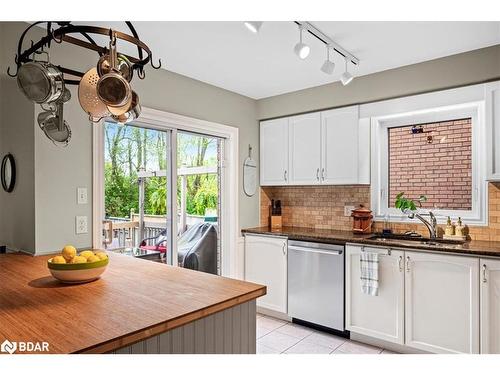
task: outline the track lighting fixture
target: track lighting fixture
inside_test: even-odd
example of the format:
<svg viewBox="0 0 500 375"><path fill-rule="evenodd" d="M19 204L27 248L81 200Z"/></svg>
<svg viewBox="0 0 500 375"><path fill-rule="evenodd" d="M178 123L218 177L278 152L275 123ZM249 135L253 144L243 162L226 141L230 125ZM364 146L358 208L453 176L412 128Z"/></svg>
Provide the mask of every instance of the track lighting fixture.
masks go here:
<svg viewBox="0 0 500 375"><path fill-rule="evenodd" d="M310 47L302 41L302 33L303 29L302 26L299 26L299 42L295 45L294 50L295 54L301 59L306 59L310 52Z"/></svg>
<svg viewBox="0 0 500 375"><path fill-rule="evenodd" d="M343 85L345 86L349 84L353 79L354 77L348 72L347 65L348 61L346 57L345 60L345 72L341 75L340 79Z"/></svg>
<svg viewBox="0 0 500 375"><path fill-rule="evenodd" d="M327 57L325 61L321 67L321 71L322 71L327 74L331 75L333 72L335 67L335 63L334 62L330 60L330 46L328 45L326 45Z"/></svg>
<svg viewBox="0 0 500 375"><path fill-rule="evenodd" d="M258 33L261 26L262 26L263 22L259 21L245 21L244 24L250 31L254 33Z"/></svg>

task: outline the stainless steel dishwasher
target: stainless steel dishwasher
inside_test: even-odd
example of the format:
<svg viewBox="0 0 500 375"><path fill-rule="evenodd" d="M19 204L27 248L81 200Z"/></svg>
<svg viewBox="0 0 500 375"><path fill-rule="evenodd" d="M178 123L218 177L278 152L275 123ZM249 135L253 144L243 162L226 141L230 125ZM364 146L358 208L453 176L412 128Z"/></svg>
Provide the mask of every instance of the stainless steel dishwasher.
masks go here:
<svg viewBox="0 0 500 375"><path fill-rule="evenodd" d="M288 241L288 313L292 318L344 332L344 246L300 241Z"/></svg>

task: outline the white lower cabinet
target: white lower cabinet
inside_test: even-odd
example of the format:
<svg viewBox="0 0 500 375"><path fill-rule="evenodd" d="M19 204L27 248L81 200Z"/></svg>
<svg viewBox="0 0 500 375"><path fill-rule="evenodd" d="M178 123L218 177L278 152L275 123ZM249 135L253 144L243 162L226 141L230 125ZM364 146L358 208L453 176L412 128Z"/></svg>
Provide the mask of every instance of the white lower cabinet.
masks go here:
<svg viewBox="0 0 500 375"><path fill-rule="evenodd" d="M480 281L481 305L480 309L481 313L481 353L490 354L500 354L500 260L480 259Z"/></svg>
<svg viewBox="0 0 500 375"><path fill-rule="evenodd" d="M480 334L479 329L479 259L470 257L398 250L383 248L364 247L357 245L347 245L346 252L346 327L350 331L383 340L434 353L479 353ZM360 255L362 251L378 252L379 256L379 296L368 296L361 291L360 278ZM500 261L496 265L497 274L490 276L492 289L496 283L496 291L487 290L484 285L482 293L494 294L495 307L490 304L491 315L495 321L496 337L489 341L498 346L500 315L500 300L498 296L500 289Z"/></svg>
<svg viewBox="0 0 500 375"><path fill-rule="evenodd" d="M267 289L267 294L257 299L257 306L266 308L281 313L287 313L287 239L278 237L251 235L245 235L245 280L256 283L266 285Z"/></svg>
<svg viewBox="0 0 500 375"><path fill-rule="evenodd" d="M412 252L405 252L406 260L405 293L405 342L407 346L436 353L479 353L479 270L478 259L470 257Z"/></svg>
<svg viewBox="0 0 500 375"><path fill-rule="evenodd" d="M346 329L355 332L398 344L404 344L404 274L403 269L404 251L391 251L389 256L387 249L355 246L348 245L346 251L346 288L348 292L346 296ZM365 295L361 289L360 274L360 256L363 251L379 253L379 291L377 296Z"/></svg>

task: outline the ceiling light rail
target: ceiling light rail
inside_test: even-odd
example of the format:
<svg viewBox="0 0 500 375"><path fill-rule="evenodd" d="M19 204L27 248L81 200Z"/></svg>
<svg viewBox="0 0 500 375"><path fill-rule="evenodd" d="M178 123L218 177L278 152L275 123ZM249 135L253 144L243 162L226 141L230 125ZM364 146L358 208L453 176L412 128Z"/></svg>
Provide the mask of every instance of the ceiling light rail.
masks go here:
<svg viewBox="0 0 500 375"><path fill-rule="evenodd" d="M355 65L359 65L359 59L351 53L337 43L327 35L320 30L311 23L307 21L293 21L305 31L312 35L319 40L324 43L327 47L332 49L346 59L351 61L351 63Z"/></svg>

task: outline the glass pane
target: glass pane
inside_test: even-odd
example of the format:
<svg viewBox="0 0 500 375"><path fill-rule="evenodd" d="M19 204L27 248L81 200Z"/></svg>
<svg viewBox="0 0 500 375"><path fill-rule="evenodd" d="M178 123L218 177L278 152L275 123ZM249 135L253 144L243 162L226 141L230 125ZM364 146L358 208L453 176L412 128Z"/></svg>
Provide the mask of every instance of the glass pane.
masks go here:
<svg viewBox="0 0 500 375"><path fill-rule="evenodd" d="M170 132L154 130L131 125L122 126L111 122L106 122L104 143L105 151L105 164L104 168L105 186L105 200L104 243L107 249L153 260L164 261L168 259L171 236L168 236L171 221L168 208L168 186L169 166L168 153L170 141Z"/></svg>
<svg viewBox="0 0 500 375"><path fill-rule="evenodd" d="M421 207L450 210L472 210L472 122L471 118L453 120L392 128L388 129L389 149L389 205L394 208L395 196L400 192L404 192L407 197L414 199L422 195L427 196L427 201L423 203Z"/></svg>
<svg viewBox="0 0 500 375"><path fill-rule="evenodd" d="M201 262L197 266L197 270L213 273L220 273L220 237L219 228L220 206L220 162L221 158L220 147L222 140L209 136L183 132L179 132L177 136L177 178L178 230L178 259L179 265L190 268L194 263L194 258Z"/></svg>

